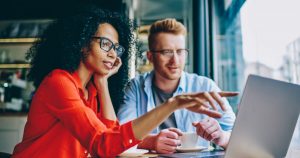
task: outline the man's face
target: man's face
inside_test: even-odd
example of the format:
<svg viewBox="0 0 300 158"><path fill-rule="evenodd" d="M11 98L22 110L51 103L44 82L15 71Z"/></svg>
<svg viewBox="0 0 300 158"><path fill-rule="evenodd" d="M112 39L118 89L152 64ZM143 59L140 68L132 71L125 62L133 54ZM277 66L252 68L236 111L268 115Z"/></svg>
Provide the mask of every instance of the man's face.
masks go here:
<svg viewBox="0 0 300 158"><path fill-rule="evenodd" d="M177 35L169 33L159 33L154 37L154 42L151 47L149 52L147 54L148 59L152 62L154 67L155 75L169 80L176 80L180 79L182 71L183 71L185 65L185 61L187 54L185 53L176 53L176 50L185 49L185 36L183 35ZM172 50L173 52L173 56L167 55L162 53L162 50Z"/></svg>

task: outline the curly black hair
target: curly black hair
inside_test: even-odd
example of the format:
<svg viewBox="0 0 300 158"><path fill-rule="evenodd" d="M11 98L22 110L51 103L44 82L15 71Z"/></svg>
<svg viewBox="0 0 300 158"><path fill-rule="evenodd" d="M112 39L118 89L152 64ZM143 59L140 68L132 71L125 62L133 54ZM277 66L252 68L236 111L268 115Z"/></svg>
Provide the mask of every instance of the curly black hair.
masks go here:
<svg viewBox="0 0 300 158"><path fill-rule="evenodd" d="M108 79L110 93L112 97L113 105L118 106L124 93L123 91L129 79L129 58L134 51L128 51L131 50L135 50L136 40L133 34L136 28L136 26L133 21L122 15L120 13L112 12L92 6L89 7L78 12L74 15L56 20L51 24L50 24L41 37L30 49L25 58L30 61L31 69L29 70L28 79L34 82L35 87L37 88L48 73L55 69L62 69L72 73L78 68L80 61L83 57L83 53L81 53L81 48L88 47L91 41L91 37L95 34L98 28L99 24L105 23L109 23L117 30L119 37L119 42L125 49L125 51L121 58L123 63L117 74L114 75Z"/></svg>

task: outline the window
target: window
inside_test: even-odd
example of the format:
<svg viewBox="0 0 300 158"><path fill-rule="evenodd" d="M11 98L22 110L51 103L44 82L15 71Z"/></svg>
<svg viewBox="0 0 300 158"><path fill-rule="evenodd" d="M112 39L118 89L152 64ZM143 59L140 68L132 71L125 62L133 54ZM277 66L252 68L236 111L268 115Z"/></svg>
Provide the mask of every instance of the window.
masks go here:
<svg viewBox="0 0 300 158"><path fill-rule="evenodd" d="M221 88L225 90L236 91L242 92L248 75L253 74L295 83L300 85L300 22L298 19L300 1L294 0L279 1L269 0L253 0L249 1L241 0L225 0L224 2L216 1L214 6L213 23L214 32L213 36L214 50L214 75L215 79ZM299 148L300 144L300 127L298 122L292 142ZM229 100L234 110L237 111L237 106L241 96Z"/></svg>
<svg viewBox="0 0 300 158"><path fill-rule="evenodd" d="M245 61L243 57L243 49L241 20L240 9L243 4L244 4L244 0L234 0L232 1L215 1L213 19L213 24L214 28L213 32L214 54L214 79L223 90L230 91L241 91L244 86L245 77L244 72L246 66ZM229 101L232 106L234 111L237 112L237 106L239 102L241 96L237 96L239 97L229 98ZM223 5L225 7L219 7Z"/></svg>

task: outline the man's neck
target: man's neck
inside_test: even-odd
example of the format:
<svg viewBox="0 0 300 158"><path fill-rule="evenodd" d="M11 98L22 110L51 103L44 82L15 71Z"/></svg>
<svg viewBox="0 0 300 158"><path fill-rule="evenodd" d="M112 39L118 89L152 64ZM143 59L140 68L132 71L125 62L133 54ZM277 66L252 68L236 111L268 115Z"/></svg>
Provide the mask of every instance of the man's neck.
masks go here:
<svg viewBox="0 0 300 158"><path fill-rule="evenodd" d="M156 86L158 88L164 92L167 93L171 93L175 91L179 83L180 79L174 80L167 79L162 77L158 75L155 75L154 78L154 83Z"/></svg>

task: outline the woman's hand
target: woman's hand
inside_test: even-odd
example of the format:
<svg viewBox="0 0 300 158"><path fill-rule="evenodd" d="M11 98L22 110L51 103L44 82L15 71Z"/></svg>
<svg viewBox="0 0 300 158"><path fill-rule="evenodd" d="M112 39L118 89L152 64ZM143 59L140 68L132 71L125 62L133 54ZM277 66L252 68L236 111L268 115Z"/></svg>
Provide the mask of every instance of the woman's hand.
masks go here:
<svg viewBox="0 0 300 158"><path fill-rule="evenodd" d="M117 57L115 62L114 63L113 67L112 68L108 74L105 76L108 78L113 75L117 73L122 64L121 58L119 57Z"/></svg>
<svg viewBox="0 0 300 158"><path fill-rule="evenodd" d="M114 63L114 64L110 70L108 74L104 75L94 74L94 81L96 81L95 78L100 79L106 79L106 80L113 75L117 73L122 64L121 58L117 57Z"/></svg>
<svg viewBox="0 0 300 158"><path fill-rule="evenodd" d="M224 103L222 99L222 97L230 97L238 95L238 93L236 92L199 92L201 93L187 94L179 95L173 98L169 98L168 102L176 106L175 108L177 109L186 108L191 111L208 115L208 116L216 118L220 118L222 115L218 110L216 103L220 106L223 111L227 111Z"/></svg>
<svg viewBox="0 0 300 158"><path fill-rule="evenodd" d="M118 57L117 57L112 68L108 74L104 75L100 75L95 73L93 76L94 81L94 85L95 83L97 90L99 86L100 87L101 84L107 84L107 79L111 76L117 73L122 64L122 62L120 58Z"/></svg>
<svg viewBox="0 0 300 158"><path fill-rule="evenodd" d="M99 95L98 96L101 107L101 112L103 117L108 119L111 120L117 120L116 116L112 103L109 92L108 85L108 81L107 79L114 74L117 73L122 64L121 60L118 56L112 68L108 74L104 75L100 75L95 73L93 76L94 84L97 90Z"/></svg>

